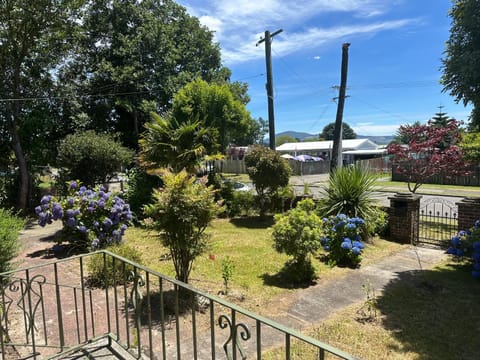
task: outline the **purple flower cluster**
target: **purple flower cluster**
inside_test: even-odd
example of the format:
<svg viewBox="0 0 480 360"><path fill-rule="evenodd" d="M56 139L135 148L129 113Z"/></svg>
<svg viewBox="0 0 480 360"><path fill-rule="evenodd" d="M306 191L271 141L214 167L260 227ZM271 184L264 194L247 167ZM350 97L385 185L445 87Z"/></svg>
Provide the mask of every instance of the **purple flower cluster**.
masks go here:
<svg viewBox="0 0 480 360"><path fill-rule="evenodd" d="M459 257L465 257L469 258L473 261L473 265L472 276L475 278L480 279L480 220L477 220L472 228L468 230L463 230L459 231L457 235L452 237L451 242L451 246L447 249L446 253Z"/></svg>
<svg viewBox="0 0 480 360"><path fill-rule="evenodd" d="M349 218L344 214L339 214L339 215L323 219L325 228L325 236L320 240L324 249L329 252L329 262L333 265L339 264L348 265L357 265L361 260L360 255L365 246L361 239L361 234L364 230L365 222L363 219L357 217L353 218Z"/></svg>
<svg viewBox="0 0 480 360"><path fill-rule="evenodd" d="M62 201L58 201L50 195L46 195L41 200L41 204L35 208L38 218L38 222L42 227L55 221L61 219L63 223L63 229L65 233L70 235L69 240L74 239L84 243L93 250L115 244L121 243L124 234L129 224L133 217L129 205L119 196L106 191L103 187L93 190L80 185L77 181L72 181L69 185L69 196Z"/></svg>

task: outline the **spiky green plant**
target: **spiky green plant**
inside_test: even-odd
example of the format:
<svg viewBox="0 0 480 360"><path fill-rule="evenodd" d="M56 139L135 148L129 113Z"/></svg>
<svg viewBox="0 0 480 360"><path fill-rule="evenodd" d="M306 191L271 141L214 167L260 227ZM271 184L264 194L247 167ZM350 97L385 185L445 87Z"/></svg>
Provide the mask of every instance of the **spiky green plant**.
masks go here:
<svg viewBox="0 0 480 360"><path fill-rule="evenodd" d="M378 214L379 210L374 194L374 186L377 176L365 168L359 165L353 165L340 168L336 168L331 174L327 186L323 187L322 191L324 195L318 204L317 208L320 216L325 217L332 215L344 214L351 218L356 217L364 218L368 226Z"/></svg>

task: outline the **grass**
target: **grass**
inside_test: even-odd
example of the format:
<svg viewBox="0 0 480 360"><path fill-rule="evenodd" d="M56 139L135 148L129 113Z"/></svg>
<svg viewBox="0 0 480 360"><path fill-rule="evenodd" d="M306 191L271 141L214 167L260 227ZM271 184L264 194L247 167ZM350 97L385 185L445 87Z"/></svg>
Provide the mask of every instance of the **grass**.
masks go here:
<svg viewBox="0 0 480 360"><path fill-rule="evenodd" d="M458 191L464 191L468 192L477 193L480 195L480 187L472 186L449 185L431 184L422 184L417 193L427 193L430 191L435 191L442 190L452 194L454 194ZM406 192L408 192L407 182L392 181L388 179L392 178L389 176L385 176L378 179L375 185L379 187L383 187L387 188L391 187L400 188Z"/></svg>
<svg viewBox="0 0 480 360"><path fill-rule="evenodd" d="M366 320L357 311L363 306L363 302L348 307L333 315L322 324L311 329L307 333L315 338L345 351L361 359L403 359L408 360L477 359L480 352L480 343L477 338L480 315L480 287L478 282L471 277L471 264L464 262L447 262L430 270L420 272L405 272L388 284L381 295L377 295L377 316ZM301 348L297 345L293 352L302 353L301 359L315 359L314 355L309 348ZM279 348L264 358L273 360L282 351Z"/></svg>
<svg viewBox="0 0 480 360"><path fill-rule="evenodd" d="M286 255L277 253L273 248L273 242L271 232L272 219L261 221L257 218L237 218L232 220L226 219L216 219L207 230L211 236L209 250L195 260L189 283L196 287L214 294L224 290L222 275L222 260L228 256L233 263L235 269L229 284L229 300L238 303L248 309L257 311L276 297L291 293L298 288L286 280L282 271L285 264L289 259ZM126 243L141 252L143 263L147 266L166 275L175 276L172 260L162 260L169 251L163 247L155 233L141 228L130 228L126 234ZM378 238L373 240L364 252L362 264L366 265L400 250L402 245L389 242ZM317 272L319 282L338 276L342 276L347 273L354 270L346 268L330 268L323 260L324 252L319 252L312 260Z"/></svg>

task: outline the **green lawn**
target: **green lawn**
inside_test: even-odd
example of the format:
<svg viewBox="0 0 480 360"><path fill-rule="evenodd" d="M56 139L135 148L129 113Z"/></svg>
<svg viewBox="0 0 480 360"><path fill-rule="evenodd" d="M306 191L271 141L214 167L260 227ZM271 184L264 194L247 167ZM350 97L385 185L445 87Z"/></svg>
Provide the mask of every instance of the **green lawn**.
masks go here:
<svg viewBox="0 0 480 360"><path fill-rule="evenodd" d="M281 271L285 264L289 259L286 255L277 253L273 248L273 242L271 232L272 219L262 221L256 218L216 219L207 230L211 237L208 251L195 261L189 283L196 287L214 294L224 289L222 275L222 260L229 256L233 262L235 267L230 287L230 300L236 302L241 301L243 307L255 309L267 303L279 295L294 291L295 287L285 279ZM126 234L126 243L141 251L144 264L153 269L169 276L174 276L174 269L171 260L162 260L162 256L168 253L167 249L163 247L155 233L141 228L130 228ZM402 245L375 238L367 247L364 253L363 264L368 264L401 249ZM318 281L336 276L341 276L347 272L356 270L345 268L331 268L322 261L323 252L319 252L313 259L313 263L317 270Z"/></svg>

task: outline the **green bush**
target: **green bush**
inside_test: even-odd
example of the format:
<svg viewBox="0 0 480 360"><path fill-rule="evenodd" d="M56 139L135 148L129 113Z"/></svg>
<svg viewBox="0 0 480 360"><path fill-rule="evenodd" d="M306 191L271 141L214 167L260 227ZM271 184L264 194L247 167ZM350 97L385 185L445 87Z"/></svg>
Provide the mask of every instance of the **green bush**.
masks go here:
<svg viewBox="0 0 480 360"><path fill-rule="evenodd" d="M274 247L276 251L292 256L294 261L290 265L298 273L298 279L305 281L313 280L314 273L312 270L310 255L318 250L321 246L322 229L323 221L314 213L315 205L312 199L306 199L299 202L296 208L291 210L286 215L275 215L276 222L273 227L272 235L274 240Z"/></svg>
<svg viewBox="0 0 480 360"><path fill-rule="evenodd" d="M19 243L18 242L19 231L24 228L24 220L16 216L10 211L0 208L0 273L8 271L12 269L12 265L11 262L18 252Z"/></svg>
<svg viewBox="0 0 480 360"><path fill-rule="evenodd" d="M145 170L137 167L128 170L127 187L124 196L126 202L128 202L136 220L142 220L144 217L143 210L143 206L152 202L152 197L153 189L163 186L163 182L159 176L147 174Z"/></svg>
<svg viewBox="0 0 480 360"><path fill-rule="evenodd" d="M133 151L124 147L111 136L106 134L96 134L93 130L69 135L63 139L58 148L58 153L57 164L61 169L59 175L58 183L62 186L69 180L74 179L80 180L86 186L93 186L99 184L106 184L116 172L120 171L122 167L129 165L133 157Z"/></svg>
<svg viewBox="0 0 480 360"><path fill-rule="evenodd" d="M121 260L115 259L115 268L114 266L112 257L108 255L105 256L105 263L104 260L104 254L99 253L99 254L92 255L88 264L89 281L93 286L106 287L113 285L115 280L115 284L124 284L130 272L133 271L133 266L128 264L124 264ZM106 250L139 264L142 264L142 260L141 253L136 249L124 244L120 245L117 245L106 248ZM105 264L106 266L106 278L105 275Z"/></svg>

